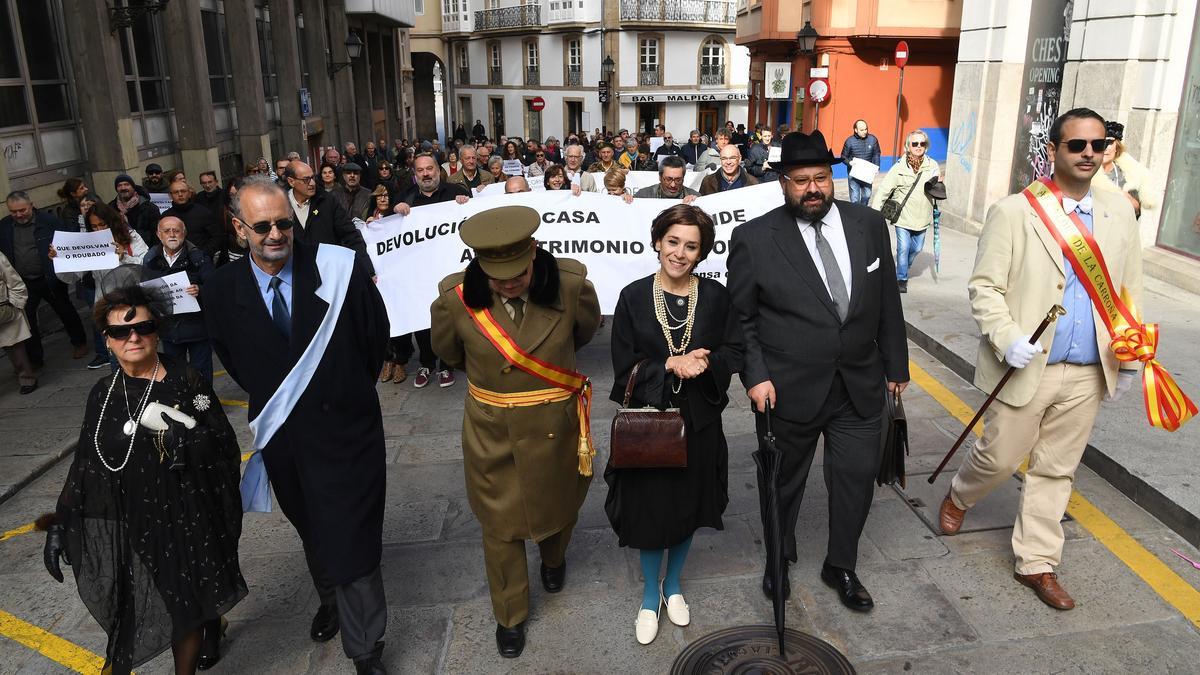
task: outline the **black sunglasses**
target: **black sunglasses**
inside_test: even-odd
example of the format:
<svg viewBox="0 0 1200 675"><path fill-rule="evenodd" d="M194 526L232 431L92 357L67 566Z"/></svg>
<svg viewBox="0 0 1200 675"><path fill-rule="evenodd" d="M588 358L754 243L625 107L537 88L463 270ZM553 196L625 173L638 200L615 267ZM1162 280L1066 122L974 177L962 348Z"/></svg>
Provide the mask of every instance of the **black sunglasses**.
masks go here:
<svg viewBox="0 0 1200 675"><path fill-rule="evenodd" d="M1070 153L1081 153L1086 146L1090 144L1092 150L1097 153L1102 153L1108 146L1110 142L1108 138L1088 140L1082 139L1073 139L1062 142Z"/></svg>
<svg viewBox="0 0 1200 675"><path fill-rule="evenodd" d="M104 330L104 334L109 337L118 340L127 340L132 332L136 332L140 336L144 337L156 333L158 329L158 325L156 321L152 319L136 323L114 326L110 326Z"/></svg>
<svg viewBox="0 0 1200 675"><path fill-rule="evenodd" d="M263 235L269 234L273 226L281 231L290 230L294 224L292 220L284 218L272 223L268 221L262 221L253 224L243 223L258 234Z"/></svg>
<svg viewBox="0 0 1200 675"><path fill-rule="evenodd" d="M914 141L909 143L911 147L928 147L928 141Z"/></svg>

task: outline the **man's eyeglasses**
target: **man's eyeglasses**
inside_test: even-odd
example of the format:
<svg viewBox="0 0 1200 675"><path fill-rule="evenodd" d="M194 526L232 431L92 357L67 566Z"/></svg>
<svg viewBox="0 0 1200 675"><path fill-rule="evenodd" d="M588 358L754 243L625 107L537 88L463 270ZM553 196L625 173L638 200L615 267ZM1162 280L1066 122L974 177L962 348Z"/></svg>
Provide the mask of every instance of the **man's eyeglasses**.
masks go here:
<svg viewBox="0 0 1200 675"><path fill-rule="evenodd" d="M144 337L156 333L158 329L158 325L156 321L152 319L136 323L114 326L110 326L103 331L105 335L116 340L127 340L130 336L131 332L135 332L140 336Z"/></svg>
<svg viewBox="0 0 1200 675"><path fill-rule="evenodd" d="M251 224L243 222L243 224L251 229L258 234L263 235L269 234L273 226L282 232L291 229L294 225L293 221L285 218L274 222L265 221L261 221L257 223Z"/></svg>
<svg viewBox="0 0 1200 675"><path fill-rule="evenodd" d="M929 144L928 141L913 141L908 144L912 147L928 147Z"/></svg>
<svg viewBox="0 0 1200 675"><path fill-rule="evenodd" d="M315 182L315 176L311 174L307 176L294 176L293 179L302 182L306 183Z"/></svg>
<svg viewBox="0 0 1200 675"><path fill-rule="evenodd" d="M1082 139L1070 139L1061 143L1070 153L1079 153L1083 152L1084 148L1090 144L1092 150L1097 153L1102 153L1108 146L1110 142L1108 138L1102 139L1094 139L1090 140Z"/></svg>
<svg viewBox="0 0 1200 675"><path fill-rule="evenodd" d="M786 175L781 175L779 179L802 189L807 187L810 183L818 185L825 183L830 179L829 174L818 174L811 176L800 176L794 177Z"/></svg>

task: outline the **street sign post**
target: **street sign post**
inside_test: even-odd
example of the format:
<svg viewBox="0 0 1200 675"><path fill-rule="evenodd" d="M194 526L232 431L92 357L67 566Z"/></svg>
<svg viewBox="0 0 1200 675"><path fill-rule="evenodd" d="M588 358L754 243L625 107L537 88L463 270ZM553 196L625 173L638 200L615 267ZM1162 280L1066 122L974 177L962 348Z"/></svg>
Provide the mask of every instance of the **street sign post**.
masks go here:
<svg viewBox="0 0 1200 675"><path fill-rule="evenodd" d="M542 97L538 96L530 100L529 105L531 110L537 112L542 111L545 107L545 101Z"/></svg>
<svg viewBox="0 0 1200 675"><path fill-rule="evenodd" d="M814 129L819 129L819 116L821 105L831 97L831 90L828 80L824 77L815 77L810 80L807 90L810 98L814 104Z"/></svg>
<svg viewBox="0 0 1200 675"><path fill-rule="evenodd" d="M602 105L608 103L609 99L609 83L605 80L601 80L598 85L598 93L599 101Z"/></svg>
<svg viewBox="0 0 1200 675"><path fill-rule="evenodd" d="M906 41L900 40L897 45L894 54L894 59L896 64L900 71L899 80L899 85L897 97L897 107L895 129L895 134L893 148L893 153L898 159L900 156L900 120L901 116L903 84L905 68L910 55L909 48Z"/></svg>

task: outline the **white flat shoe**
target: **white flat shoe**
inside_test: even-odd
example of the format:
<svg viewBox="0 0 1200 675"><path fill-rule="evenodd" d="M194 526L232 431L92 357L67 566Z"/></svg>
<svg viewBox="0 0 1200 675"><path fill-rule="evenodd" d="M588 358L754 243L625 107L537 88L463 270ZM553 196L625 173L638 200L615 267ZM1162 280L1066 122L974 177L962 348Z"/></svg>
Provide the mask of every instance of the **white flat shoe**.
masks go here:
<svg viewBox="0 0 1200 675"><path fill-rule="evenodd" d="M663 585L660 581L660 603L665 604L669 620L675 625L683 627L690 623L690 612L687 604L681 594L674 594L669 597L665 597L663 590Z"/></svg>
<svg viewBox="0 0 1200 675"><path fill-rule="evenodd" d="M653 611L645 609L640 609L636 619L635 630L637 641L643 645L647 645L653 642L657 635L659 626L659 614L660 603L659 608Z"/></svg>

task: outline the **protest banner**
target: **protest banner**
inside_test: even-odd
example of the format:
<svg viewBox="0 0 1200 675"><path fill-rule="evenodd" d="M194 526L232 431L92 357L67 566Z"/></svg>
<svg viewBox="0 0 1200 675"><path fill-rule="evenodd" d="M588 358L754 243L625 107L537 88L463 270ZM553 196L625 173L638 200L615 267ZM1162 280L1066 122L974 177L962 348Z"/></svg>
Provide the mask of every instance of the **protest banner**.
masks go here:
<svg viewBox="0 0 1200 675"><path fill-rule="evenodd" d="M501 205L526 205L540 212L542 224L534 235L542 249L556 256L577 259L588 267L588 277L596 287L604 314L613 313L620 290L632 281L652 273L658 266L649 235L653 218L678 200L638 199L630 204L611 196L585 193L575 197L570 191L541 191L474 200L464 204L449 202L413 208L408 216L391 216L368 224L362 233L378 277L378 286L387 306L393 337L430 327L429 306L437 296L437 284L447 275L464 269L474 255L458 236L458 226L471 215ZM697 198L693 204L710 214L717 228L713 253L696 269L697 274L725 282L729 238L733 228L782 204L782 193L777 182Z"/></svg>
<svg viewBox="0 0 1200 675"><path fill-rule="evenodd" d="M513 159L511 160L504 160L502 163L502 171L510 177L524 175L524 166L520 160Z"/></svg>
<svg viewBox="0 0 1200 675"><path fill-rule="evenodd" d="M53 260L55 273L76 272L83 272L114 269L120 263L112 233L106 229L93 232L75 232L55 231L52 242L56 255Z"/></svg>
<svg viewBox="0 0 1200 675"><path fill-rule="evenodd" d="M149 193L151 201L158 209L160 213L164 212L173 206L169 193Z"/></svg>
<svg viewBox="0 0 1200 675"><path fill-rule="evenodd" d="M145 288L158 300L168 308L167 313L172 315L199 312L201 309L196 298L187 293L187 288L192 285L186 272L181 271L173 274L143 282L139 285Z"/></svg>

